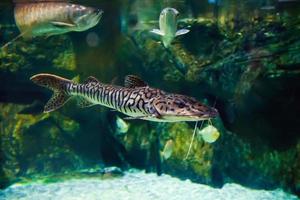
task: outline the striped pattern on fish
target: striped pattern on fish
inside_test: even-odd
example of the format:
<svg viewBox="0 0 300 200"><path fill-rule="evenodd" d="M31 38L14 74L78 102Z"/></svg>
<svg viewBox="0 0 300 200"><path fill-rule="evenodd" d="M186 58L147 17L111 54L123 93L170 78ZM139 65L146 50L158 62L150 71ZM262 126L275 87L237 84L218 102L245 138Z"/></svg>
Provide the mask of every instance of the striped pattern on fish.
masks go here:
<svg viewBox="0 0 300 200"><path fill-rule="evenodd" d="M204 105L194 99L194 98L182 95L169 93L163 91L159 89L149 87L143 80L136 76L130 75L125 78L125 87L103 84L93 77L89 77L83 84L74 83L73 81L51 74L39 74L32 77L31 80L37 84L48 88L54 91L54 95L45 106L45 112L50 112L59 108L72 96L79 98L79 105L82 107L87 107L92 105L99 104L123 113L131 117L141 119L153 121L173 122L180 121L197 121L215 117L218 114L216 109Z"/></svg>
<svg viewBox="0 0 300 200"><path fill-rule="evenodd" d="M72 83L66 84L66 88L67 94L75 96L79 96L84 98L94 104L99 104L116 110L127 114L131 116L136 116L149 115L151 114L148 109L147 105L153 101L153 97L163 93L161 90L149 88L138 88L134 89L114 86L110 85L103 84L98 82L91 82L87 84L78 84Z"/></svg>

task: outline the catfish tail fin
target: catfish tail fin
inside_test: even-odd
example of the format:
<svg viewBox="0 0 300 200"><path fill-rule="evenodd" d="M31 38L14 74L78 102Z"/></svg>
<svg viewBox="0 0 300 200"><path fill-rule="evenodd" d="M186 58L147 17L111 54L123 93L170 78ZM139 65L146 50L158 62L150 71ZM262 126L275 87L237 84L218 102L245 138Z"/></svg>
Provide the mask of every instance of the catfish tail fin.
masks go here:
<svg viewBox="0 0 300 200"><path fill-rule="evenodd" d="M70 97L70 96L67 92L67 87L68 85L73 83L72 81L55 75L49 74L39 74L32 76L30 79L36 84L47 88L52 90L54 93L53 95L47 103L44 108L44 112L47 113L55 110L61 107L67 102Z"/></svg>

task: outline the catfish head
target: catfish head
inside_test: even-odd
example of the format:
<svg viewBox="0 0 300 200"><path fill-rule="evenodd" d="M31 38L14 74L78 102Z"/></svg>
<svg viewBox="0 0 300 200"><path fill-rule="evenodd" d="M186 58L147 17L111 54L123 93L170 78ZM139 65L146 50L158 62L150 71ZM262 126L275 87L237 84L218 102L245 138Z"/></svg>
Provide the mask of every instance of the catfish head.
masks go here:
<svg viewBox="0 0 300 200"><path fill-rule="evenodd" d="M218 112L215 108L207 106L201 103L194 98L183 95L175 94L167 94L159 97L156 97L151 106L150 110L153 114L158 120L157 121L173 122L186 121L196 121L207 120L218 116Z"/></svg>

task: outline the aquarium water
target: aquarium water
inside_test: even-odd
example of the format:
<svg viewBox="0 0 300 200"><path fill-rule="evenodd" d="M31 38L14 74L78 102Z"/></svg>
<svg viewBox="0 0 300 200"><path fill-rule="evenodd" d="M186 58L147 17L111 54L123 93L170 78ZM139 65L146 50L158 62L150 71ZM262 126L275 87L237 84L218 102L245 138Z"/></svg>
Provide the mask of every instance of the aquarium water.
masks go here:
<svg viewBox="0 0 300 200"><path fill-rule="evenodd" d="M300 198L300 61L300 0L70 0L0 0L0 200L202 200L293 200Z"/></svg>

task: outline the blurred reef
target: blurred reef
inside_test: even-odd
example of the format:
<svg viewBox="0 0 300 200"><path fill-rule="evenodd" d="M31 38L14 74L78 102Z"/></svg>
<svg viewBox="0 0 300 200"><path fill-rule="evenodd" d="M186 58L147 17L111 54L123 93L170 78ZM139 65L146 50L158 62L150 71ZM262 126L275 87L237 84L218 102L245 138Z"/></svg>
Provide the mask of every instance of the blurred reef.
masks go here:
<svg viewBox="0 0 300 200"><path fill-rule="evenodd" d="M274 3L274 10L265 10L262 1L247 1L243 2L229 1L175 1L169 5L177 8L181 13L178 27L188 27L191 31L175 41L171 48L165 49L148 30L156 26L160 10L166 6L163 2L149 1L113 1L109 3L100 0L98 5L106 12L98 26L86 32L43 38L37 38L31 41L21 39L14 42L0 52L0 143L0 186L3 188L21 178L37 174L50 175L56 173L68 173L85 168L117 166L124 170L133 167L164 173L219 187L230 181L254 188L273 189L279 187L300 195L300 143L299 139L300 109L300 26L299 5L286 1ZM29 77L40 72L52 73L82 81L91 74L106 83L113 82L121 85L123 77L127 74L135 74L140 76L152 86L172 92L193 96L209 105L215 105L221 116L212 122L221 132L221 138L212 144L206 143L200 138L196 137L189 157L185 159L193 131L193 123L154 123L136 120L125 122L131 125L126 133L121 134L116 131L116 113L99 106L83 109L77 107L75 101L69 102L65 107L51 114L42 114L43 106L51 93L30 83ZM6 28L0 27L0 44L2 45L18 34L16 27ZM174 143L172 154L169 159L163 159L159 153L170 138ZM11 17L12 10L0 14L0 23L7 25L6 17ZM98 38L95 46L89 46L87 40L91 36ZM2 4L8 7L12 8L11 4ZM92 5L96 3L87 1Z"/></svg>

